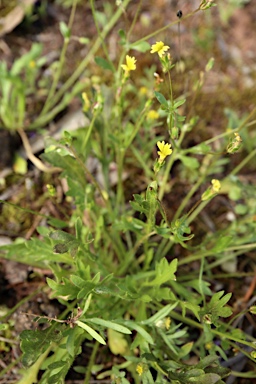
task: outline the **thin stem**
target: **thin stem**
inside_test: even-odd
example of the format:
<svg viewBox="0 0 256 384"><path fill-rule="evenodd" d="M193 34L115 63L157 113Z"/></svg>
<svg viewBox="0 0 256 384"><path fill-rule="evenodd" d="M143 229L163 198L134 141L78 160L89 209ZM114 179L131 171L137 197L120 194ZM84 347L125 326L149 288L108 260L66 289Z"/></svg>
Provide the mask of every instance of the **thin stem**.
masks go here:
<svg viewBox="0 0 256 384"><path fill-rule="evenodd" d="M136 45L155 36L160 33L166 30L172 26L178 23L179 23L179 19L177 20L172 22L161 28L160 28L154 32L149 34L142 38L132 43L132 45ZM197 13L197 12L201 10L199 8L194 11L190 13L183 17L183 21L184 20L192 16Z"/></svg>
<svg viewBox="0 0 256 384"><path fill-rule="evenodd" d="M84 384L89 384L90 382L92 368L95 363L96 354L97 354L99 346L99 343L96 341L94 344L92 352L90 356L90 358L89 362L87 366L86 376L85 377Z"/></svg>
<svg viewBox="0 0 256 384"><path fill-rule="evenodd" d="M256 108L254 108L247 117L235 130L236 132L240 132L245 125L247 125L248 121L250 120L255 113L256 112ZM230 135L230 132L225 132L223 133L218 135L214 137L203 142L205 144L209 144L219 139Z"/></svg>
<svg viewBox="0 0 256 384"><path fill-rule="evenodd" d="M140 13L141 6L142 2L142 0L140 0L137 8L136 13L134 17L131 25L129 30L127 34L127 41L129 41L130 36L135 26L137 20Z"/></svg>
<svg viewBox="0 0 256 384"><path fill-rule="evenodd" d="M42 286L35 291L21 300L3 316L0 317L0 321L3 322L7 320L13 313L17 311L17 309L25 303L30 301L33 298L39 293L42 292Z"/></svg>
<svg viewBox="0 0 256 384"><path fill-rule="evenodd" d="M199 260L203 257L209 257L213 255L216 255L216 251L212 250L203 251L193 255L186 257L179 261L179 266L189 264L195 261ZM245 250L256 248L256 243L251 243L253 244L247 244L239 246L233 247L229 247L225 249L225 252L229 252L238 250L240 249L241 251L235 255L232 255L232 258L239 255L244 253ZM213 266L213 263L209 266L208 266L204 269L209 269L213 267L217 265L215 265L215 261ZM219 264L223 264L223 259L222 257L220 261L219 259ZM227 257L224 259L227 260Z"/></svg>
<svg viewBox="0 0 256 384"><path fill-rule="evenodd" d="M51 101L52 106L57 104L71 87L74 87L74 85L83 73L86 68L93 58L96 53L100 47L103 39L105 39L108 34L119 19L123 11L128 5L131 0L124 0L121 7L119 7L109 22L102 31L101 36L97 37L92 47L84 59L77 68L74 72L60 89L60 90L56 92ZM43 119L45 124L51 120L56 114L58 109L56 109L55 115L49 114L47 119ZM65 96L62 102L62 107L68 105L69 101L65 101ZM36 119L33 125L39 124Z"/></svg>
<svg viewBox="0 0 256 384"><path fill-rule="evenodd" d="M90 0L90 4L94 21L97 31L98 36L101 38L101 42L103 50L107 59L113 70L113 72L116 70L114 65L110 58L107 47L105 41L105 40L102 36L102 34L98 24L96 14L94 0Z"/></svg>
<svg viewBox="0 0 256 384"><path fill-rule="evenodd" d="M251 347L253 346L253 343L245 340L240 339L231 334L231 333L232 332L228 333L229 332L223 333L214 329L211 329L211 332L215 335L219 336L221 339L226 340L224 339L229 340ZM203 330L203 325L193 320L188 317L185 317L178 313L174 311L172 311L170 315L172 317L177 320L187 324L193 327Z"/></svg>
<svg viewBox="0 0 256 384"><path fill-rule="evenodd" d="M117 150L117 161L118 177L117 188L116 207L115 205L116 212L118 212L122 211L122 207L124 202L124 198L123 181L123 177L124 159L125 149L123 148L118 147Z"/></svg>
<svg viewBox="0 0 256 384"><path fill-rule="evenodd" d="M238 173L256 154L256 147L252 152L248 154L246 158L244 158L230 173L230 175L234 175Z"/></svg>
<svg viewBox="0 0 256 384"><path fill-rule="evenodd" d="M191 214L191 215L187 218L186 223L188 225L194 220L205 207L210 201L211 200L207 200L205 201L201 201L201 202Z"/></svg>
<svg viewBox="0 0 256 384"><path fill-rule="evenodd" d="M22 357L22 356L21 354L18 358L13 361L2 370L1 370L0 374L0 378L5 376L5 374L9 372L9 371L21 361Z"/></svg>
<svg viewBox="0 0 256 384"><path fill-rule="evenodd" d="M203 300L204 306L204 308L206 304L205 295L203 289L203 274L204 270L205 258L203 257L202 256L201 261L199 276L199 287L201 295Z"/></svg>
<svg viewBox="0 0 256 384"><path fill-rule="evenodd" d="M47 98L43 108L40 114L40 115L44 115L51 107L51 100L57 88L58 83L64 66L67 49L70 41L70 37L66 37L65 39L64 37L64 43L63 45L57 70L54 75L53 82L51 87ZM77 0L72 1L72 7L68 25L68 29L71 30L74 20L77 4Z"/></svg>
<svg viewBox="0 0 256 384"><path fill-rule="evenodd" d="M164 194L167 181L170 176L170 172L174 162L176 160L176 156L177 150L176 147L173 151L172 155L170 156L165 167L165 170L161 185L160 185L158 197L161 202L162 199Z"/></svg>
<svg viewBox="0 0 256 384"><path fill-rule="evenodd" d="M172 81L171 79L170 70L168 70L169 89L170 93L171 108L171 112L169 116L169 131L171 134L171 129L173 126L172 127L173 118L173 114L172 116L173 111L173 107L174 103L173 96Z"/></svg>
<svg viewBox="0 0 256 384"><path fill-rule="evenodd" d="M92 132L94 125L95 122L98 115L98 114L95 113L86 132L86 134L83 140L82 147L82 153L84 153L88 142Z"/></svg>
<svg viewBox="0 0 256 384"><path fill-rule="evenodd" d="M204 179L205 175L202 175L190 190L181 203L174 216L173 221L174 221L179 218L179 217L183 210L186 206L188 202L189 202L191 198L197 190L202 183Z"/></svg>
<svg viewBox="0 0 256 384"><path fill-rule="evenodd" d="M94 177L84 163L77 154L74 148L72 146L68 148L70 151L79 163L84 170L86 174L89 178L92 183L96 188L99 192L102 198L106 204L109 210L112 211L111 206L109 202L108 196L104 193L96 179Z"/></svg>

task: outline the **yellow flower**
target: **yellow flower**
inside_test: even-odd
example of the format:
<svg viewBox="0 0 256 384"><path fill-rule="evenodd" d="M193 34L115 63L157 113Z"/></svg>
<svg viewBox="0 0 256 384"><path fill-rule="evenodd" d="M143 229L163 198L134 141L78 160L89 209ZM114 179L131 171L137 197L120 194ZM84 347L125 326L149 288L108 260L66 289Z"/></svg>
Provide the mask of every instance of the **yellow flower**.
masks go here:
<svg viewBox="0 0 256 384"><path fill-rule="evenodd" d="M157 152L159 156L159 162L162 163L165 159L168 156L172 153L171 144L167 143L166 144L163 140L162 142L158 141L157 144L159 151Z"/></svg>
<svg viewBox="0 0 256 384"><path fill-rule="evenodd" d="M206 201L211 199L216 196L219 192L221 188L221 184L219 180L217 179L212 179L211 182L212 186L207 189L202 195L201 198L202 201Z"/></svg>
<svg viewBox="0 0 256 384"><path fill-rule="evenodd" d="M159 42L157 42L151 46L151 50L150 53L158 53L159 57L162 58L165 53L165 51L166 51L170 48L169 46L165 46L163 42L161 41Z"/></svg>
<svg viewBox="0 0 256 384"><path fill-rule="evenodd" d="M33 60L32 59L29 63L29 67L32 68L32 69L36 67L36 62Z"/></svg>
<svg viewBox="0 0 256 384"><path fill-rule="evenodd" d="M241 136L237 133L234 133L235 136L233 140L232 138L227 147L227 152L231 154L235 153L236 152L240 149L242 144L242 140Z"/></svg>
<svg viewBox="0 0 256 384"><path fill-rule="evenodd" d="M165 326L166 330L169 330L170 328L171 322L171 318L170 317L166 317L165 320Z"/></svg>
<svg viewBox="0 0 256 384"><path fill-rule="evenodd" d="M218 193L219 192L221 188L221 184L219 180L215 179L213 179L211 180L212 186L212 190L214 193Z"/></svg>
<svg viewBox="0 0 256 384"><path fill-rule="evenodd" d="M88 96L86 92L84 92L82 93L83 107L83 112L87 112L89 110L90 106L90 100L89 102Z"/></svg>
<svg viewBox="0 0 256 384"><path fill-rule="evenodd" d="M235 137L235 141L239 143L243 141L242 140L239 134L238 133L234 133Z"/></svg>
<svg viewBox="0 0 256 384"><path fill-rule="evenodd" d="M126 64L122 64L121 66L127 74L128 73L131 71L136 69L136 61L135 57L132 57L128 55L126 55Z"/></svg>
<svg viewBox="0 0 256 384"><path fill-rule="evenodd" d="M159 118L159 114L158 112L154 110L150 110L147 114L147 119L150 120L157 120Z"/></svg>
<svg viewBox="0 0 256 384"><path fill-rule="evenodd" d="M147 95L148 93L148 88L147 88L143 86L143 88L142 86L139 90L139 93L142 95Z"/></svg>
<svg viewBox="0 0 256 384"><path fill-rule="evenodd" d="M136 371L140 377L143 373L144 371L144 369L143 364L139 363L138 365L137 363L136 370Z"/></svg>
<svg viewBox="0 0 256 384"><path fill-rule="evenodd" d="M211 342L209 342L205 344L205 348L208 350L211 350L213 347L213 343Z"/></svg>

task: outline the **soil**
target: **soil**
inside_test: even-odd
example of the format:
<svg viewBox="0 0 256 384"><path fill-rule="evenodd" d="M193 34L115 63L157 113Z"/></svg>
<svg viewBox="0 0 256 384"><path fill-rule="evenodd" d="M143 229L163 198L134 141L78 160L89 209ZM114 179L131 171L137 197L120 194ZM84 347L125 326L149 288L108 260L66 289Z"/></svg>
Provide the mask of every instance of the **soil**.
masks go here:
<svg viewBox="0 0 256 384"><path fill-rule="evenodd" d="M223 19L229 10L229 2L215 1L220 5L204 13L199 11L193 17L186 19L186 15L196 9L201 1L169 0L142 0L141 12L133 33L134 40L151 33L154 25L154 30L177 19L176 12L182 10L179 29L177 24L158 36L156 40L162 40L170 46L175 60L181 58L185 66L185 72L174 74L175 91L176 95L198 76L199 71L203 69L213 54L216 63L206 80L193 112L200 116L196 137L188 137L188 143L200 142L200 136L207 138L226 128L228 120L224 112L225 109L236 111L239 117L249 114L256 103L256 1L247 1L243 7L235 10L225 23ZM30 294L31 299L11 315L14 325L12 337L25 329L30 329L34 324L26 313L41 313L51 317L58 316L61 310L57 303L50 300L45 285L45 279L51 272L0 258L0 307L11 309ZM31 22L31 17L26 19L12 31L0 39L0 58L10 67L16 58L21 56L30 49L32 42L41 42L48 66L58 57L63 43L63 38L59 30L60 21L68 22L70 10L53 1L37 2L34 12L35 21ZM62 213L48 201L43 198L46 183L50 176L43 175L29 163L29 172L22 176L11 173L6 179L4 187L0 187L1 198L62 219ZM21 215L18 217L1 220L0 243L8 242L19 236L28 238L33 235L38 223L32 215ZM0 140L2 147L0 154L0 171L2 176L11 167L15 153L22 144L16 134L0 128ZM88 2L84 1L77 10L72 31L73 36L94 38L96 32ZM72 40L67 52L67 63L62 81L70 76L79 62L87 53L86 46L82 47L76 40ZM116 47L117 32L120 28L127 29L136 11L137 1L131 3L125 16L108 38L110 47ZM18 344L10 350L0 351L2 355L0 367L4 369L8 364L20 355ZM137 54L138 69L142 72L148 62L144 54ZM72 371L68 376L67 383L80 383L78 374ZM64 113L81 108L79 100L75 100ZM18 376L17 366L9 374L8 379L14 383ZM58 193L61 200L65 186L54 176L59 187ZM35 185L32 197L27 197L28 183ZM111 48L111 58L117 60L118 50ZM247 169L244 173L244 177L253 177L253 170ZM43 2L46 7L44 13L39 14L39 7ZM98 10L103 11L103 1L97 1ZM98 69L92 64L90 72L97 74ZM241 287L240 296L246 294L246 287ZM181 187L181 195L186 192L185 182ZM174 202L167 198L166 206L172 206ZM256 284L253 279L249 279L248 285ZM206 227L202 219L202 231ZM1 207L2 219L5 208ZM228 287L234 291L239 287ZM247 383L241 379L238 383ZM0 378L0 383L7 383ZM215 206L211 208L214 215ZM84 351L85 357L89 351ZM176 253L180 252L177 246Z"/></svg>

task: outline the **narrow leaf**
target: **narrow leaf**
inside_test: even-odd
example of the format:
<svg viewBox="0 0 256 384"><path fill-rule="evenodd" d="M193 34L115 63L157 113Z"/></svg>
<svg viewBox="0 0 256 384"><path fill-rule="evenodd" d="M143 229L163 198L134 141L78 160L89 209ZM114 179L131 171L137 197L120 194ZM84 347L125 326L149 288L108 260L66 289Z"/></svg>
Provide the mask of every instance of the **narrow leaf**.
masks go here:
<svg viewBox="0 0 256 384"><path fill-rule="evenodd" d="M131 331L127 328L119 324L115 323L111 321L107 321L99 318L89 318L91 319L86 319L87 322L91 322L95 324L100 325L107 328L110 328L118 332L126 334L131 334Z"/></svg>
<svg viewBox="0 0 256 384"><path fill-rule="evenodd" d="M150 48L150 44L144 41L142 42L136 43L131 45L130 48L140 52L144 52L143 53L149 50Z"/></svg>
<svg viewBox="0 0 256 384"><path fill-rule="evenodd" d="M113 72L114 72L114 68L112 63L108 62L106 59L99 57L95 57L95 61L97 65L104 69L109 70Z"/></svg>
<svg viewBox="0 0 256 384"><path fill-rule="evenodd" d="M164 96L159 92L155 91L154 93L156 97L160 104L166 107L168 107L168 103Z"/></svg>
<svg viewBox="0 0 256 384"><path fill-rule="evenodd" d="M78 320L75 323L80 327L84 329L87 332L96 340L101 344L106 345L106 342L104 340L96 331L86 324Z"/></svg>
<svg viewBox="0 0 256 384"><path fill-rule="evenodd" d="M132 321L127 320L123 322L125 325L136 331L144 338L146 342L150 344L154 344L154 341L150 334L142 327L136 323Z"/></svg>
<svg viewBox="0 0 256 384"><path fill-rule="evenodd" d="M167 305L160 310L154 315L148 319L142 321L142 324L151 325L156 323L163 318L167 316L170 312L172 310L177 306L177 303L173 303L175 304L171 304Z"/></svg>

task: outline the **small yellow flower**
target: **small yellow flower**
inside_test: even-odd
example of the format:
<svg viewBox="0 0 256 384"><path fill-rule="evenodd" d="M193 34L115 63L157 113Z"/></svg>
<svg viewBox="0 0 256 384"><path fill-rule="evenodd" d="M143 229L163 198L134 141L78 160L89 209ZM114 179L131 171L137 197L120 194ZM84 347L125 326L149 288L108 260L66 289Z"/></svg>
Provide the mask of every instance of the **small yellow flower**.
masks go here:
<svg viewBox="0 0 256 384"><path fill-rule="evenodd" d="M83 111L86 112L89 110L90 106L90 102L88 98L88 96L86 92L84 92L82 93L83 107Z"/></svg>
<svg viewBox="0 0 256 384"><path fill-rule="evenodd" d="M170 317L166 317L165 320L165 326L166 330L169 330L170 328L171 322L171 318Z"/></svg>
<svg viewBox="0 0 256 384"><path fill-rule="evenodd" d="M205 344L205 348L208 350L211 350L213 347L213 343L211 342L209 342Z"/></svg>
<svg viewBox="0 0 256 384"><path fill-rule="evenodd" d="M202 201L206 201L211 199L216 196L219 192L221 188L221 184L219 180L217 179L212 179L211 182L212 186L207 189L202 195L201 198Z"/></svg>
<svg viewBox="0 0 256 384"><path fill-rule="evenodd" d="M234 133L235 137L235 141L239 143L242 142L241 136L237 133Z"/></svg>
<svg viewBox="0 0 256 384"><path fill-rule="evenodd" d="M171 145L172 144L166 143L163 141L162 142L158 141L157 144L159 151L157 152L159 156L159 162L162 163L165 159L167 156L171 155L172 152Z"/></svg>
<svg viewBox="0 0 256 384"><path fill-rule="evenodd" d="M32 59L29 63L29 67L32 68L32 69L36 67L36 62L33 60Z"/></svg>
<svg viewBox="0 0 256 384"><path fill-rule="evenodd" d="M214 5L213 1L215 0L202 0L200 6L198 7L202 10L208 9L209 8Z"/></svg>
<svg viewBox="0 0 256 384"><path fill-rule="evenodd" d="M54 186L50 184L46 184L47 189L49 193L49 195L53 197L56 196L56 190Z"/></svg>
<svg viewBox="0 0 256 384"><path fill-rule="evenodd" d="M136 69L136 61L135 57L132 57L128 55L126 55L126 64L122 64L121 66L127 74L128 73L131 71Z"/></svg>
<svg viewBox="0 0 256 384"><path fill-rule="evenodd" d="M221 188L221 184L219 180L215 179L213 179L211 180L212 186L212 190L214 193L218 193L219 192Z"/></svg>
<svg viewBox="0 0 256 384"><path fill-rule="evenodd" d="M139 91L140 95L147 95L148 93L148 88L147 88L143 86L144 87L140 87Z"/></svg>
<svg viewBox="0 0 256 384"><path fill-rule="evenodd" d="M136 370L136 371L140 377L143 373L144 371L144 369L143 364L139 363L138 365L137 363Z"/></svg>
<svg viewBox="0 0 256 384"><path fill-rule="evenodd" d="M150 120L157 120L159 118L159 114L158 112L154 110L150 110L147 114L147 119Z"/></svg>
<svg viewBox="0 0 256 384"><path fill-rule="evenodd" d="M162 58L166 51L170 48L169 46L165 46L163 42L161 41L159 42L157 42L151 46L151 50L150 53L158 53L159 57Z"/></svg>
<svg viewBox="0 0 256 384"><path fill-rule="evenodd" d="M237 133L234 133L235 137L232 139L230 141L227 147L227 152L231 154L235 153L236 152L240 149L242 144L242 140L241 136Z"/></svg>

